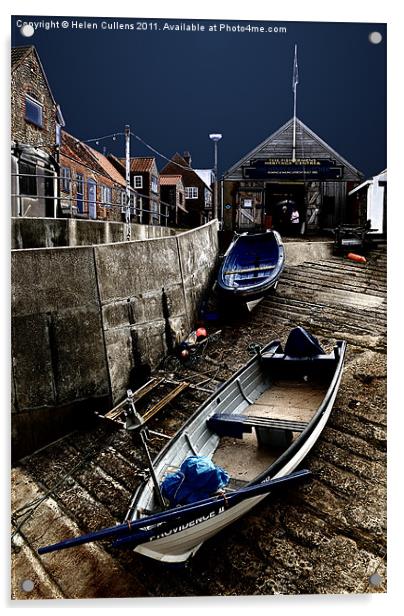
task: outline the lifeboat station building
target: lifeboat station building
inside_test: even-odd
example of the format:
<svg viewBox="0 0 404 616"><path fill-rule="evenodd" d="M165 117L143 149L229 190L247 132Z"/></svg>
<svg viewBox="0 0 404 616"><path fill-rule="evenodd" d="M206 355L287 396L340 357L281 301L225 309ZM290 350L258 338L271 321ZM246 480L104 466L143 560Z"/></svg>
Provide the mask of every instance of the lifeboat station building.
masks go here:
<svg viewBox="0 0 404 616"><path fill-rule="evenodd" d="M224 174L222 186L223 230L251 231L275 228L287 235L289 229L293 228L299 234L334 227L340 224L355 223L347 206L347 194L363 181L363 174L334 150L300 120L292 118L284 125L235 164ZM298 224L289 225L292 215L295 219L298 211Z"/></svg>

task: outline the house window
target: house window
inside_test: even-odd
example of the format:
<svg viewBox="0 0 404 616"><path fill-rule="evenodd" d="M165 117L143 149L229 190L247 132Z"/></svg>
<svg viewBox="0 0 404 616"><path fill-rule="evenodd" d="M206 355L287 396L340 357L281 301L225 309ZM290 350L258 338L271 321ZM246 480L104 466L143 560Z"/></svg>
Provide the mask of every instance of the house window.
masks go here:
<svg viewBox="0 0 404 616"><path fill-rule="evenodd" d="M20 175L19 180L19 187L21 195L30 196L37 196L37 184L36 169L35 165L27 163L21 162L19 164L19 171Z"/></svg>
<svg viewBox="0 0 404 616"><path fill-rule="evenodd" d="M79 213L83 213L84 209L83 207L84 185L84 178L83 174L79 173L77 173L76 180L76 203L77 209Z"/></svg>
<svg viewBox="0 0 404 616"><path fill-rule="evenodd" d="M207 188L205 188L205 207L207 208L211 207L212 203L212 196L211 191Z"/></svg>
<svg viewBox="0 0 404 616"><path fill-rule="evenodd" d="M151 178L151 191L155 193L158 193L158 179L156 176L152 175Z"/></svg>
<svg viewBox="0 0 404 616"><path fill-rule="evenodd" d="M188 199L197 199L198 197L198 188L196 187L186 187L185 190L185 198Z"/></svg>
<svg viewBox="0 0 404 616"><path fill-rule="evenodd" d="M140 176L134 176L133 180L133 184L135 189L142 189L143 187L143 178L140 174Z"/></svg>
<svg viewBox="0 0 404 616"><path fill-rule="evenodd" d="M112 203L112 191L111 187L101 186L101 200L102 204L106 207L110 207Z"/></svg>
<svg viewBox="0 0 404 616"><path fill-rule="evenodd" d="M79 173L77 173L77 193L82 195L84 192L84 178L83 174Z"/></svg>
<svg viewBox="0 0 404 616"><path fill-rule="evenodd" d="M65 192L70 193L71 181L71 175L70 168L65 167L61 167L61 190Z"/></svg>
<svg viewBox="0 0 404 616"><path fill-rule="evenodd" d="M61 125L57 123L56 122L55 135L55 142L58 147L61 143Z"/></svg>
<svg viewBox="0 0 404 616"><path fill-rule="evenodd" d="M151 213L151 224L158 225L159 223L159 209L158 202L154 201L151 201L150 205Z"/></svg>
<svg viewBox="0 0 404 616"><path fill-rule="evenodd" d="M38 127L42 128L43 124L43 108L41 104L32 97L27 95L25 99L25 120L33 124Z"/></svg>

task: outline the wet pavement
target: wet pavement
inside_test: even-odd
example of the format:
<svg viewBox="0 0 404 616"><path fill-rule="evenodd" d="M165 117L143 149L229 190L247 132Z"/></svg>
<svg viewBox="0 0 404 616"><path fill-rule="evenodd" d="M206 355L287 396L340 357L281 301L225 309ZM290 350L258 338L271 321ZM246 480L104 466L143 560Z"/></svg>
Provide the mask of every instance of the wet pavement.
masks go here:
<svg viewBox="0 0 404 616"><path fill-rule="evenodd" d="M150 428L172 435L209 394L205 391L224 380L249 359L248 347L252 342L265 343L276 337L284 341L290 328L298 324L308 328L329 351L337 338L348 341L347 357L342 382L328 425L303 465L314 473L309 482L266 499L250 513L203 545L186 568L170 568L129 551L113 549L107 541L40 556L36 554L37 547L123 521L133 492L144 476L145 458L124 430L112 431L102 422L71 434L20 462L13 469L12 597L16 599L301 594L324 593L367 593L386 592L386 250L381 246L370 254L365 266L338 256L285 269L276 293L263 300L252 312L211 326L209 330L222 329L220 340L208 344L199 362L190 369L179 369L170 376L202 384L200 389L188 389L150 422ZM164 443L160 437L152 437L151 448L154 455ZM163 384L156 398L165 392Z"/></svg>

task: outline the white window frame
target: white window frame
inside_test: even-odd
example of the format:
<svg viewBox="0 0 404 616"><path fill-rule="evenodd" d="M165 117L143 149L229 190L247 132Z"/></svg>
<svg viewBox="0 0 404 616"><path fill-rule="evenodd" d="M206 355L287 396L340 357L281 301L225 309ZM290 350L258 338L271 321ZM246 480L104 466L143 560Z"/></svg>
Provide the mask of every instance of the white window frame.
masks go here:
<svg viewBox="0 0 404 616"><path fill-rule="evenodd" d="M185 199L197 199L198 197L198 187L192 186L188 187L185 187Z"/></svg>
<svg viewBox="0 0 404 616"><path fill-rule="evenodd" d="M154 199L150 201L150 211L151 217L150 215L152 225L159 225L160 219L160 211L159 202Z"/></svg>
<svg viewBox="0 0 404 616"><path fill-rule="evenodd" d="M133 187L136 189L142 189L143 187L143 176L141 175L135 175L133 178Z"/></svg>
<svg viewBox="0 0 404 616"><path fill-rule="evenodd" d="M105 207L111 207L112 203L112 188L104 185L101 185L101 204Z"/></svg>
<svg viewBox="0 0 404 616"><path fill-rule="evenodd" d="M71 169L68 167L61 167L61 189L63 192L70 193L71 191Z"/></svg>
<svg viewBox="0 0 404 616"><path fill-rule="evenodd" d="M61 125L58 123L56 123L55 130L55 144L58 146L62 145L61 144L62 136L61 138L62 132L61 134L62 129Z"/></svg>
<svg viewBox="0 0 404 616"><path fill-rule="evenodd" d="M205 208L210 208L212 205L212 195L211 191L207 188L205 188Z"/></svg>
<svg viewBox="0 0 404 616"><path fill-rule="evenodd" d="M126 192L125 190L121 190L120 200L121 202L121 213L126 213Z"/></svg>
<svg viewBox="0 0 404 616"><path fill-rule="evenodd" d="M155 193L156 195L158 192L158 180L157 176L153 175L151 175L151 191Z"/></svg>
<svg viewBox="0 0 404 616"><path fill-rule="evenodd" d="M30 123L39 128L43 128L43 105L32 96L26 93L25 98L25 120ZM39 122L37 122L27 117L27 102L28 102L37 107L39 112L39 116L40 116Z"/></svg>

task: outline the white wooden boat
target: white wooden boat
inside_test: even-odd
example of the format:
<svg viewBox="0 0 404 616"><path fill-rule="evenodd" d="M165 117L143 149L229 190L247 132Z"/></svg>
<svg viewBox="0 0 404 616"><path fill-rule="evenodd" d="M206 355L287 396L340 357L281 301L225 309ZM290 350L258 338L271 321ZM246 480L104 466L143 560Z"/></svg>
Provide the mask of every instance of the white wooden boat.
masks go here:
<svg viewBox="0 0 404 616"><path fill-rule="evenodd" d="M135 493L123 524L38 549L41 554L112 536L116 547L128 547L145 556L168 563L183 563L193 556L205 541L245 514L274 490L306 477L310 471L296 471L318 439L328 420L340 384L346 347L346 341L338 341L331 353L325 353L316 339L300 327L291 330L284 349L279 341L274 341L257 351L256 355L205 401L162 450L150 466L151 476ZM184 461L193 456L205 457L228 472L230 481L224 493L209 496L196 502L167 509L160 487L165 476L178 470Z"/></svg>

